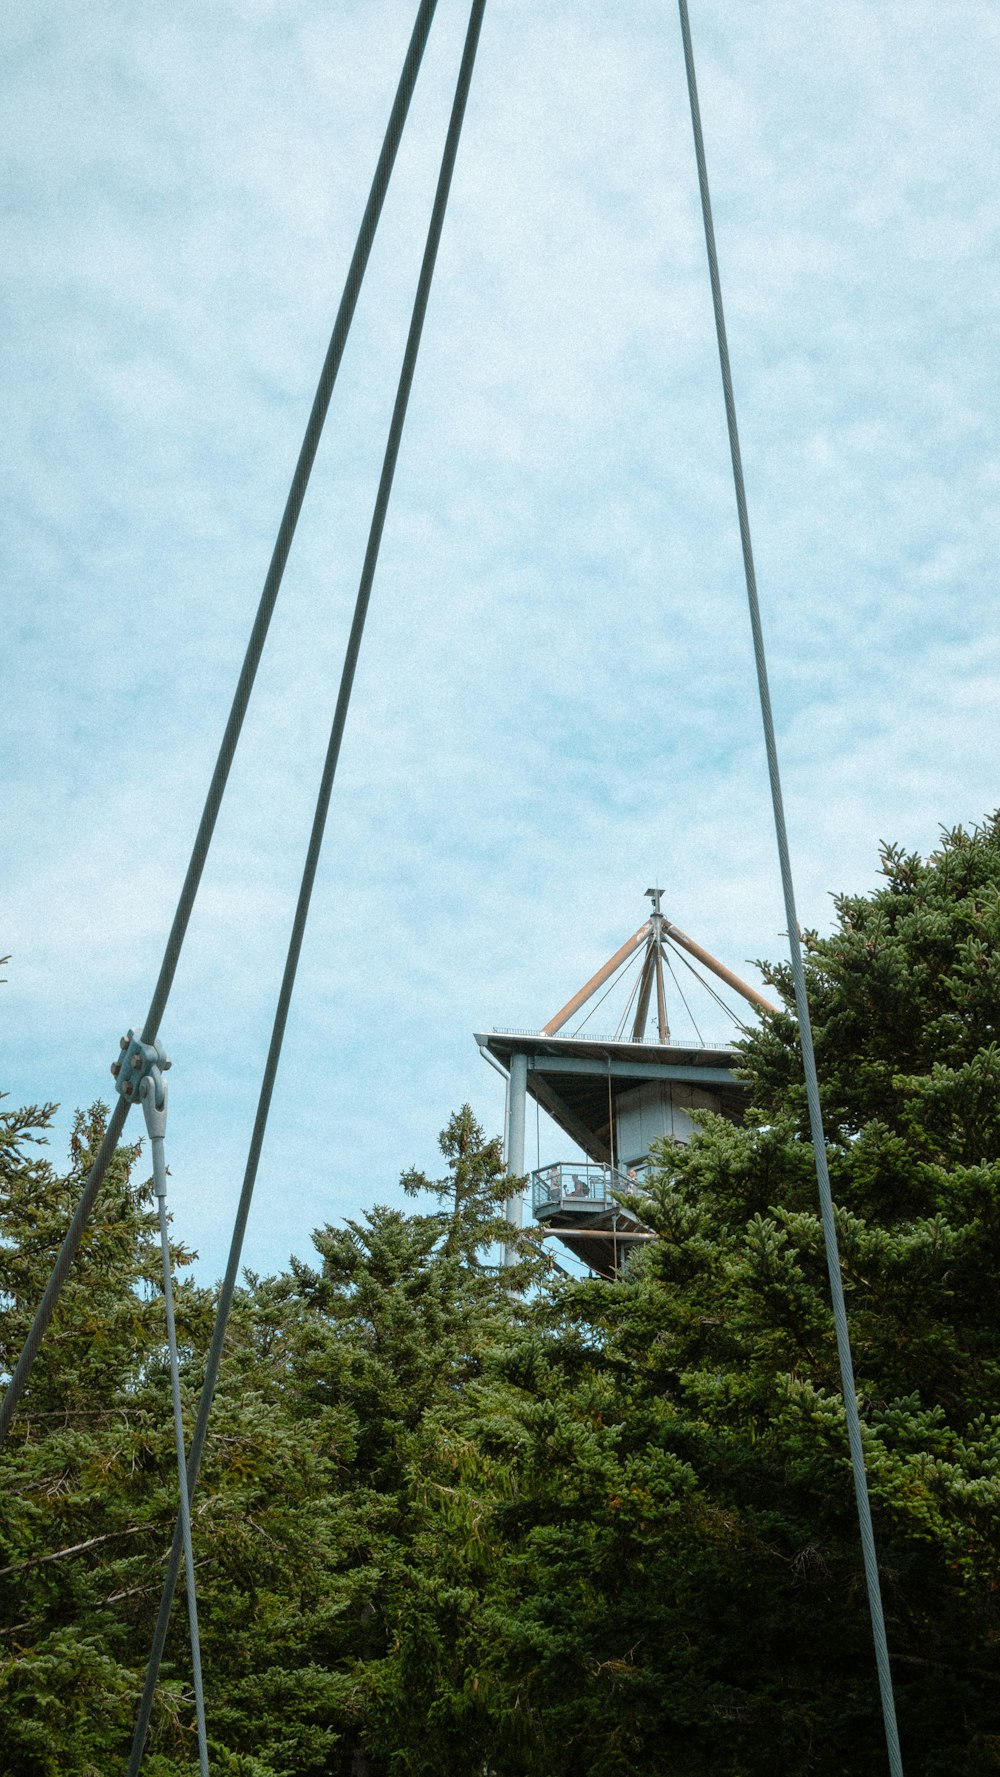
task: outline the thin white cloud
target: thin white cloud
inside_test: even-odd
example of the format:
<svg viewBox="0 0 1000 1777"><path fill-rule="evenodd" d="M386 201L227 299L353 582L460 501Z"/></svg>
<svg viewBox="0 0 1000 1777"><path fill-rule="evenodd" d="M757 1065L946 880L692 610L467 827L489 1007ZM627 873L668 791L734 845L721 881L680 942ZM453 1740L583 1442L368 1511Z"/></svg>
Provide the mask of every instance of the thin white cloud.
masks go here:
<svg viewBox="0 0 1000 1777"><path fill-rule="evenodd" d="M276 1102L247 1256L274 1266L320 1222L387 1194L408 1161L436 1167L435 1131L464 1097L495 1124L503 1091L470 1042L473 1027L541 1022L640 919L647 882L664 882L672 917L733 963L781 952L782 927L676 20L658 7L491 0ZM16 1096L83 1102L102 1090L120 1026L142 1016L193 834L415 8L410 4L177 6L156 17L101 0L85 15L50 5L4 16L5 105L5 520L0 548L8 668L2 723L8 816L3 949L10 949L5 1082ZM831 890L871 884L882 837L930 847L940 822L975 819L998 802L994 563L997 554L995 8L964 6L962 31L929 4L824 8L701 1L691 8L802 922L825 925ZM178 1225L220 1269L362 551L465 16L456 0L443 1L164 1033L175 1056L171 1141Z"/></svg>

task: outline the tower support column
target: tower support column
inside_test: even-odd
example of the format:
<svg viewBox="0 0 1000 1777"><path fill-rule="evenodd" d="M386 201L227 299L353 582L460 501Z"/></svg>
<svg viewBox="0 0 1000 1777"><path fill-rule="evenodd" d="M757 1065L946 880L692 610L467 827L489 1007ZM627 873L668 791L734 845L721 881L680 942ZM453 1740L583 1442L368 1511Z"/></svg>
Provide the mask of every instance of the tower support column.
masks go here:
<svg viewBox="0 0 1000 1777"><path fill-rule="evenodd" d="M513 1053L510 1062L506 1143L507 1160L506 1169L509 1176L520 1177L524 1174L527 1056L522 1053ZM523 1194L519 1191L506 1198L505 1214L508 1225L519 1229L523 1223ZM511 1247L505 1247L504 1262L510 1264L516 1261L516 1251Z"/></svg>

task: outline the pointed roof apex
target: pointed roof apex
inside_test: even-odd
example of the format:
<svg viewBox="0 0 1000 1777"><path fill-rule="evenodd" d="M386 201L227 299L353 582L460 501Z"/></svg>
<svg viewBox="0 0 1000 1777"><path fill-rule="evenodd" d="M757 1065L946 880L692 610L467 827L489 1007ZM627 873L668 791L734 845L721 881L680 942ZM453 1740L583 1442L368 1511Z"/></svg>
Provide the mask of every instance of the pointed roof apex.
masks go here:
<svg viewBox="0 0 1000 1777"><path fill-rule="evenodd" d="M654 982L657 990L657 1007L660 1042L669 1042L662 972L664 940L684 950L759 1010L774 1014L778 1009L755 988L746 982L668 920L661 908L662 889L650 888L644 892L653 902L653 910L650 916L615 953L542 1028L541 1035L555 1035L584 1004L602 987L641 945L645 944L647 953L643 969L633 1040L640 1041Z"/></svg>

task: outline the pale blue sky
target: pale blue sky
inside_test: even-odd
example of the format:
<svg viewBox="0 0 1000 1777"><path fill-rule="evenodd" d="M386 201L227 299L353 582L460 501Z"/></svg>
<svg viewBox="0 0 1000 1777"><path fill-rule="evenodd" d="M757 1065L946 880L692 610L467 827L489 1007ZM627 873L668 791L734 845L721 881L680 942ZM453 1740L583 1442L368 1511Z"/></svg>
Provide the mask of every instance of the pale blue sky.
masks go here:
<svg viewBox="0 0 1000 1777"><path fill-rule="evenodd" d="M248 1244L251 1264L276 1268L316 1225L391 1196L403 1166L436 1166L435 1132L463 1099L498 1129L503 1089L472 1045L473 1028L539 1025L643 917L642 891L655 876L670 916L732 964L782 951L780 908L675 7L604 0L491 0ZM15 1099L60 1099L59 1155L72 1106L104 1093L119 1031L144 1016L416 6L414 0L51 5L3 15L3 531L5 859L2 1083ZM1000 15L994 5L692 0L691 10L801 919L827 926L830 890L871 885L881 837L929 849L941 824L975 820L997 804L997 121ZM163 1035L175 1059L169 1145L177 1226L214 1276L222 1266L464 25L466 6L443 1Z"/></svg>

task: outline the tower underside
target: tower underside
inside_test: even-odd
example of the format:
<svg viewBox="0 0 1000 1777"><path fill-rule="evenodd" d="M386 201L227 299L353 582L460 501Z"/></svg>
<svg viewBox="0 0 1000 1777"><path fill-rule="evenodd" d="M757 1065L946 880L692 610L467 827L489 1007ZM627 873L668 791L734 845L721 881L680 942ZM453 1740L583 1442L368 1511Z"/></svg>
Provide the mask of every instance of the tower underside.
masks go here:
<svg viewBox="0 0 1000 1777"><path fill-rule="evenodd" d="M530 1173L531 1206L535 1220L600 1276L617 1276L631 1251L652 1237L629 1206L628 1198L637 1188L653 1144L661 1140L687 1142L694 1130L693 1113L706 1109L740 1122L746 1101L746 1086L734 1076L737 1052L729 1046L701 1047L496 1030L475 1035L478 1044L508 1075L508 1168L516 1176L524 1175L525 1099L533 1099L586 1157L585 1161L554 1161Z"/></svg>
<svg viewBox="0 0 1000 1777"><path fill-rule="evenodd" d="M539 1031L496 1029L475 1035L480 1049L507 1078L507 1172L518 1181L525 1176L526 1103L529 1096L586 1156L584 1162L556 1160L537 1167L530 1180L532 1211L537 1222L601 1276L618 1276L624 1254L655 1236L640 1223L629 1202L657 1144L690 1142L699 1112L711 1112L738 1123L743 1117L748 1087L735 1076L739 1053L732 1045L678 1043L671 1039L666 1000L665 971L671 975L691 1023L698 1029L675 975L672 956L694 975L741 1029L740 1021L692 965L691 958L760 1012L777 1010L764 996L666 918L661 905L662 889L645 891L654 906L651 915ZM572 1036L559 1034L601 992L600 1005L639 966L613 1037L583 1036L588 1012ZM519 1188L507 1200L507 1223L520 1228L524 1202ZM657 1041L645 1035L654 1003ZM505 1255L508 1262L515 1256L512 1242Z"/></svg>

